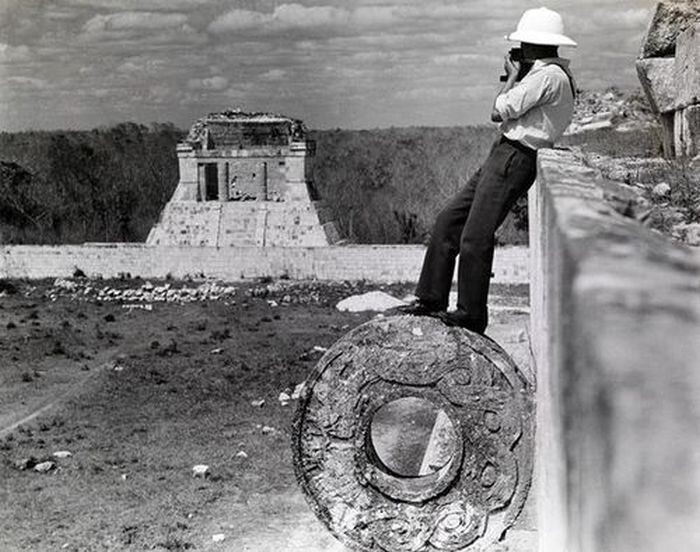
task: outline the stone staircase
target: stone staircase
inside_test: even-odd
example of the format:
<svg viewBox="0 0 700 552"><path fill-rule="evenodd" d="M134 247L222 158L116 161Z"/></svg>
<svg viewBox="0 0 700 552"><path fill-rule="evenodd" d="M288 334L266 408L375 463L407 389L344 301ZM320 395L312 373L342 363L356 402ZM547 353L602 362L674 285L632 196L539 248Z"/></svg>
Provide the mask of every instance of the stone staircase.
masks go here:
<svg viewBox="0 0 700 552"><path fill-rule="evenodd" d="M220 202L172 201L165 207L158 222L150 232L146 243L150 245L177 245L227 247L315 247L326 246L338 241L338 234L332 221L328 220L329 212L318 202L301 201L297 202L244 201Z"/></svg>

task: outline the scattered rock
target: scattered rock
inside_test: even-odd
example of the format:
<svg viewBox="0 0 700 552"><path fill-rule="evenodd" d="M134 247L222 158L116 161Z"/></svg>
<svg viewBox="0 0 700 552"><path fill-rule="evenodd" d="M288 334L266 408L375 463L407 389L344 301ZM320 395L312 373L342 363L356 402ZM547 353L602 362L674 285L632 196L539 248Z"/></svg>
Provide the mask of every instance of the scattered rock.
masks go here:
<svg viewBox="0 0 700 552"><path fill-rule="evenodd" d="M329 349L326 347L318 346L314 346L312 351L324 353Z"/></svg>
<svg viewBox="0 0 700 552"><path fill-rule="evenodd" d="M123 308L130 310L136 309L140 309L148 311L152 311L153 309L153 305L151 304L141 304L133 303L131 304L123 304L122 307Z"/></svg>
<svg viewBox="0 0 700 552"><path fill-rule="evenodd" d="M336 306L337 310L348 312L377 311L385 311L406 304L401 300L381 291L372 291L359 295L354 295L340 301Z"/></svg>
<svg viewBox="0 0 700 552"><path fill-rule="evenodd" d="M33 469L37 472L40 473L46 473L56 469L56 464L51 461L47 461L36 464Z"/></svg>
<svg viewBox="0 0 700 552"><path fill-rule="evenodd" d="M412 335L419 337L424 335L422 330L421 328L416 326L411 330Z"/></svg>
<svg viewBox="0 0 700 552"><path fill-rule="evenodd" d="M657 197L664 197L669 194L671 190L671 186L665 182L661 182L653 187L652 194Z"/></svg>
<svg viewBox="0 0 700 552"><path fill-rule="evenodd" d="M211 476L210 467L207 465L200 464L193 466L192 471L193 477L198 477L205 478Z"/></svg>
<svg viewBox="0 0 700 552"><path fill-rule="evenodd" d="M261 431L263 435L270 435L276 433L277 431L274 427L268 426L263 426Z"/></svg>
<svg viewBox="0 0 700 552"><path fill-rule="evenodd" d="M676 238L691 246L700 246L700 223L681 223L673 226L671 230L672 235Z"/></svg>
<svg viewBox="0 0 700 552"><path fill-rule="evenodd" d="M220 354L222 353L224 349L222 348L215 348L210 351L210 354Z"/></svg>
<svg viewBox="0 0 700 552"><path fill-rule="evenodd" d="M107 302L126 302L122 307L129 309L141 308L149 311L153 309L153 303L162 302L177 303L181 304L197 301L220 300L229 300L236 294L236 288L232 286L227 286L211 281L203 283L195 287L188 287L174 288L168 283L161 286L155 286L150 282L146 282L137 288L121 287L117 288L108 286L98 287L91 285L91 280L82 278L77 281L60 279L55 280L52 287L44 294L54 300L60 296L82 301L95 300Z"/></svg>
<svg viewBox="0 0 700 552"><path fill-rule="evenodd" d="M298 384L295 388L291 395L291 399L294 400L299 400L305 388L305 382L301 382L303 383Z"/></svg>
<svg viewBox="0 0 700 552"><path fill-rule="evenodd" d="M54 458L63 459L73 456L71 452L66 450L60 450L62 451L57 451L53 453Z"/></svg>
<svg viewBox="0 0 700 552"><path fill-rule="evenodd" d="M238 458L242 458L243 459L248 458L248 457L247 453L243 451L239 451L235 456Z"/></svg>
<svg viewBox="0 0 700 552"><path fill-rule="evenodd" d="M224 541L226 537L225 534L216 534L212 535L212 541L215 542L220 542Z"/></svg>
<svg viewBox="0 0 700 552"><path fill-rule="evenodd" d="M609 128L628 131L636 130L656 124L656 120L646 99L641 94L625 92L615 88L602 91L582 91L577 95L573 120L565 134L568 135Z"/></svg>
<svg viewBox="0 0 700 552"><path fill-rule="evenodd" d="M254 400L250 402L251 406L258 408L262 408L265 404L265 399L261 399L257 400Z"/></svg>
<svg viewBox="0 0 700 552"><path fill-rule="evenodd" d="M281 392L278 398L279 401L282 406L287 406L291 400L291 397L288 392L284 391L282 392Z"/></svg>

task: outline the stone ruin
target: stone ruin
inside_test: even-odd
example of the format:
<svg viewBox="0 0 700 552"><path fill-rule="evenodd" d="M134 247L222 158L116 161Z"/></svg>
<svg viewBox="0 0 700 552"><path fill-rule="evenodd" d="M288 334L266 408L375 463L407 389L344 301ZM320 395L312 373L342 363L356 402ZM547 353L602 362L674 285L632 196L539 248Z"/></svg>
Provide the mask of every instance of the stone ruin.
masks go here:
<svg viewBox="0 0 700 552"><path fill-rule="evenodd" d="M229 247L259 247L326 246L338 241L336 226L316 194L311 177L311 162L315 152L315 143L306 139L306 128L301 121L277 114L244 112L240 110L228 110L207 115L195 122L185 140L177 146L180 178L177 187L147 239L148 245L175 245Z"/></svg>
<svg viewBox="0 0 700 552"><path fill-rule="evenodd" d="M653 110L660 120L662 127L664 154L667 158L688 156L692 157L700 154L700 4L697 0L667 1L658 4L654 15L642 43L641 51L636 65L639 78Z"/></svg>

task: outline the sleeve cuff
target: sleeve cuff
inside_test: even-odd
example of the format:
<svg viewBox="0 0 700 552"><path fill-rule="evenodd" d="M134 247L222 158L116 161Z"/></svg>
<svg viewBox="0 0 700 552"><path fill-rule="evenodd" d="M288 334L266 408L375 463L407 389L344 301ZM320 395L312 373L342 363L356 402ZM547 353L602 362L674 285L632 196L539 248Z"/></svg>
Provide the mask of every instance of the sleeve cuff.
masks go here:
<svg viewBox="0 0 700 552"><path fill-rule="evenodd" d="M495 102L494 107L503 120L506 120L510 118L509 115L508 105L504 94L499 94L496 98Z"/></svg>

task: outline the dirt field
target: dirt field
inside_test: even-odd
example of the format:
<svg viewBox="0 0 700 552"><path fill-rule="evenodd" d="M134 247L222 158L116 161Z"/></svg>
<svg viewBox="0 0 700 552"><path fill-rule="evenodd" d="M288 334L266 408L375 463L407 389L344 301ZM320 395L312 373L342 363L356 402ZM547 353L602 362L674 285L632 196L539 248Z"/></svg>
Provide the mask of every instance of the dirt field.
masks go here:
<svg viewBox="0 0 700 552"><path fill-rule="evenodd" d="M122 300L108 301L76 292L56 294L51 282L3 282L0 304L0 506L0 551L197 550L265 551L342 550L309 511L294 479L289 448L289 430L295 402L282 406L277 397L302 382L326 348L351 328L370 319L376 312L344 313L333 308L340 299L381 286L343 283L330 284L281 282L235 285L235 294L216 300L150 303L153 309L125 308ZM516 363L526 361L523 342L527 303L527 287L492 286L493 302L503 307L492 312L492 336L517 345ZM133 280L92 284L135 289L144 283ZM398 298L412 291L412 285L384 286ZM192 467L198 464L209 465L208 477L193 477ZM45 474L34 469L46 460L54 464ZM72 453L66 458L52 456L58 450Z"/></svg>

